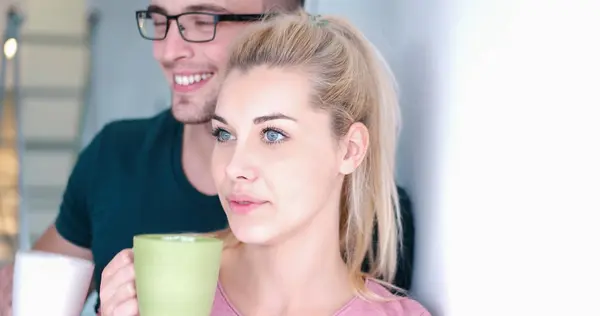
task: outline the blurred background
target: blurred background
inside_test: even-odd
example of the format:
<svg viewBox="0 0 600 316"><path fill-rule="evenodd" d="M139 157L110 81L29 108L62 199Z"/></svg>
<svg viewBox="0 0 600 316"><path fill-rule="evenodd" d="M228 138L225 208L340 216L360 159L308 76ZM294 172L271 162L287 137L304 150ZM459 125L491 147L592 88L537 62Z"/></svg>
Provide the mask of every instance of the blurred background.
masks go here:
<svg viewBox="0 0 600 316"><path fill-rule="evenodd" d="M104 124L114 119L126 117L142 117L152 115L169 105L169 90L151 54L150 42L140 39L135 24L133 10L147 7L147 1L98 1L99 6L94 2L79 0L46 1L42 0L14 1L2 0L0 6L0 32L3 36L0 93L0 261L10 260L16 248L30 246L55 218L65 185L78 153ZM92 104L108 104L99 107Z"/></svg>
<svg viewBox="0 0 600 316"><path fill-rule="evenodd" d="M404 127L398 153L397 181L408 190L414 205L417 234L417 243L413 294L437 315L600 315L597 304L599 274L600 208L600 2L591 0L556 1L512 0L495 1L307 0L307 9L312 13L344 15L358 25L380 50L397 76L401 90ZM63 190L77 154L106 123L124 117L148 117L169 106L170 92L151 52L151 43L140 38L135 25L134 10L146 8L148 0L0 0L0 33L2 37L0 88L0 263L9 262L17 249L27 249L56 217Z"/></svg>
<svg viewBox="0 0 600 316"><path fill-rule="evenodd" d="M0 260L9 260L17 247L28 245L39 236L56 215L61 196L74 159L81 147L81 138L86 105L86 91L89 87L90 44L89 46L90 25L86 18L86 4L79 1L64 1L57 4L44 1L29 1L25 3L2 1L0 8L0 30L3 35L3 49L0 83L0 207ZM26 210L26 215L20 216L19 209Z"/></svg>

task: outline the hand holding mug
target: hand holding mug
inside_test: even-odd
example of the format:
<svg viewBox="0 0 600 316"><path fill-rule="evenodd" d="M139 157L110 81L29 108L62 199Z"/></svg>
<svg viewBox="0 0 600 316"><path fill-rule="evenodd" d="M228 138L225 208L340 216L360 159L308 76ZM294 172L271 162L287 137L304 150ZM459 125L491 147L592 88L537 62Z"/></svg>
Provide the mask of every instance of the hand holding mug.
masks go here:
<svg viewBox="0 0 600 316"><path fill-rule="evenodd" d="M101 316L160 316L167 315L190 316L206 316L210 315L217 286L223 242L218 239L187 234L175 234L171 235L140 235L134 237L134 247L120 252L103 271L100 292Z"/></svg>
<svg viewBox="0 0 600 316"><path fill-rule="evenodd" d="M100 308L102 316L138 316L139 312L135 282L135 276L133 252L132 249L125 249L115 256L111 262L107 265L102 274L101 286L99 295L100 297Z"/></svg>

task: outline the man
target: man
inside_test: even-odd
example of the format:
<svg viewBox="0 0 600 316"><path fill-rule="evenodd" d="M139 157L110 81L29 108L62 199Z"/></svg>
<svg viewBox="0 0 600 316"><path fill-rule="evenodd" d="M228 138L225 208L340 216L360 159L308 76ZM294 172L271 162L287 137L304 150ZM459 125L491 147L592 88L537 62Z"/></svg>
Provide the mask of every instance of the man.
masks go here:
<svg viewBox="0 0 600 316"><path fill-rule="evenodd" d="M227 60L227 50L230 43L248 24L261 18L257 13L273 7L292 10L303 5L304 0L153 0L147 10L136 12L137 22L142 37L154 41L154 56L160 64L173 91L171 109L149 119L125 120L108 124L81 154L70 177L55 224L50 226L34 246L35 249L93 260L96 265L94 280L98 290L102 270L120 250L131 247L133 235L144 233L209 232L225 228L227 222L210 175L210 162L214 141L209 130L208 118L216 103L221 72ZM405 254L399 268L397 285L409 289L412 258L412 220L408 200L404 191L400 190L404 213ZM5 268L0 279L0 314L7 309L10 285L5 281L11 279L12 271Z"/></svg>

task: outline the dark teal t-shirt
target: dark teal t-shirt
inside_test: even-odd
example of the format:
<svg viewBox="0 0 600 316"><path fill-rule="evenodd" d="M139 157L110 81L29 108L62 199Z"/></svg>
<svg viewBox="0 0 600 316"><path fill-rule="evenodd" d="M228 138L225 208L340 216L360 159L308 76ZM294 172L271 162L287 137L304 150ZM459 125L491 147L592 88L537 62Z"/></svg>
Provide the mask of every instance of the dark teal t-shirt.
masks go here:
<svg viewBox="0 0 600 316"><path fill-rule="evenodd" d="M91 249L95 263L94 279L97 291L100 287L101 273L110 260L123 249L132 247L134 235L146 233L210 232L225 228L227 220L217 196L206 196L195 189L184 174L182 163L183 124L175 120L169 109L151 118L116 121L105 126L80 155L68 182L56 223L59 234L68 241L80 247ZM403 221L404 249L400 260L395 285L408 290L411 284L414 234L411 205L405 190L399 188Z"/></svg>
<svg viewBox="0 0 600 316"><path fill-rule="evenodd" d="M94 279L98 290L100 285L101 272L114 256L123 249L132 247L133 236L142 233L208 232L226 228L227 220L217 196L207 196L197 191L186 178L182 165L183 125L175 120L170 111L165 111L150 119L125 120L109 123L80 155L68 182L56 223L59 234L71 243L91 250L96 264Z"/></svg>

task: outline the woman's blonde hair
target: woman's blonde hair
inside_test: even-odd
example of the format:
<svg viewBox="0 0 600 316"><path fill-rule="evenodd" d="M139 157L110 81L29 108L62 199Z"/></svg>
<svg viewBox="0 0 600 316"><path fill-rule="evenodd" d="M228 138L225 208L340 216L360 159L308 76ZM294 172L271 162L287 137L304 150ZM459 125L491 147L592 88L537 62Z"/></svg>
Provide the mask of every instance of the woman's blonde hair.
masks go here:
<svg viewBox="0 0 600 316"><path fill-rule="evenodd" d="M369 147L365 157L358 169L344 180L341 205L340 237L342 255L349 269L357 294L364 296L371 296L365 285L365 277L378 279L388 284L392 283L396 270L398 249L401 244L401 231L398 194L394 180L395 150L399 129L400 113L394 76L379 53L360 31L342 18L313 16L301 11L289 14L279 14L253 26L233 45L226 73L236 70L245 71L258 66L298 69L309 75L314 93L312 100L316 107L329 111L332 116L332 128L337 138L345 135L353 123L358 122L365 124L369 131ZM371 271L362 274L361 269L366 258ZM376 246L372 247L375 227L377 238ZM236 240L229 234L227 240Z"/></svg>

